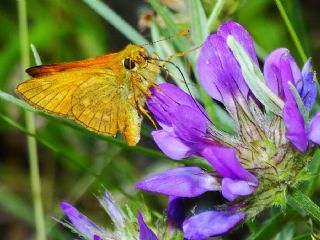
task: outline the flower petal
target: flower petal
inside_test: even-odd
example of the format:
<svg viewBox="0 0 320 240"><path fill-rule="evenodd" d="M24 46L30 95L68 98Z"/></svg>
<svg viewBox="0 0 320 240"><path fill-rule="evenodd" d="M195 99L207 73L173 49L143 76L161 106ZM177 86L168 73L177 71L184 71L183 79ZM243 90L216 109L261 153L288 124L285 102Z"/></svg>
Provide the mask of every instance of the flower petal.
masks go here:
<svg viewBox="0 0 320 240"><path fill-rule="evenodd" d="M233 201L239 197L249 195L255 191L256 187L255 185L253 186L248 181L229 179L231 178L224 178L222 181L222 193L224 197L225 198L230 201Z"/></svg>
<svg viewBox="0 0 320 240"><path fill-rule="evenodd" d="M202 106L198 103L189 95L179 88L172 84L168 83L163 83L158 85L158 88L151 88L151 97L147 99L147 104L148 108L153 114L158 122L167 124L171 124L172 113L172 109L179 105L189 106L190 107L196 109L200 108L204 113L205 111Z"/></svg>
<svg viewBox="0 0 320 240"><path fill-rule="evenodd" d="M243 78L239 64L237 62L223 37L213 34L206 39L201 48L197 62L197 66L199 74L199 78L202 84L209 95L215 99L221 102L225 105L229 112L235 115L236 110L234 100L235 98L241 104L245 98L246 99L249 92L249 88Z"/></svg>
<svg viewBox="0 0 320 240"><path fill-rule="evenodd" d="M272 52L267 58L264 65L264 73L266 84L273 92L283 100L285 100L290 96L292 96L292 94L289 87L288 82L290 82L294 85L301 81L302 77L301 73L294 59L290 54L288 49L283 48L279 48Z"/></svg>
<svg viewBox="0 0 320 240"><path fill-rule="evenodd" d="M305 107L308 112L310 112L316 100L318 90L318 86L314 79L315 79L315 74L312 69L311 60L310 58L305 64L302 70L302 81L299 82L296 87L304 103Z"/></svg>
<svg viewBox="0 0 320 240"><path fill-rule="evenodd" d="M226 40L229 34L236 38L237 42L239 42L244 48L248 53L254 62L259 66L258 61L255 50L253 41L250 35L246 29L238 23L233 21L229 21L227 22L222 24L219 28L217 32L217 35L221 36Z"/></svg>
<svg viewBox="0 0 320 240"><path fill-rule="evenodd" d="M154 233L146 224L140 212L138 212L137 219L138 219L139 229L139 240L158 240L157 236Z"/></svg>
<svg viewBox="0 0 320 240"><path fill-rule="evenodd" d="M66 202L60 202L60 205L65 214L69 219L74 226L82 233L86 236L90 238L93 238L94 234L94 232L99 232L102 230L84 215L80 213L77 209L70 204Z"/></svg>
<svg viewBox="0 0 320 240"><path fill-rule="evenodd" d="M164 130L158 130L152 132L153 139L161 150L163 152L172 159L179 160L190 156L195 152L179 138L172 132L171 132Z"/></svg>
<svg viewBox="0 0 320 240"><path fill-rule="evenodd" d="M123 227L125 222L123 213L119 206L116 204L111 195L108 191L105 191L104 195L100 200L101 205L103 206L108 213L111 219L115 224L116 227Z"/></svg>
<svg viewBox="0 0 320 240"><path fill-rule="evenodd" d="M237 158L233 149L229 148L213 146L207 146L201 153L201 155L206 158L209 162L215 169L218 173L224 177L251 182L253 184L257 185L258 181L256 177L244 168L243 167L240 162Z"/></svg>
<svg viewBox="0 0 320 240"><path fill-rule="evenodd" d="M246 214L242 212L237 213L237 212L231 210L229 211L207 211L196 215L189 218L184 221L183 226L184 237L189 240L202 240L207 239L210 237L218 236L226 233L232 229L238 223L245 218Z"/></svg>
<svg viewBox="0 0 320 240"><path fill-rule="evenodd" d="M283 109L282 114L284 124L286 128L286 132L285 135L286 137L299 151L304 152L306 151L308 144L307 134L304 125L304 120L302 114L301 114L295 101L287 101Z"/></svg>
<svg viewBox="0 0 320 240"><path fill-rule="evenodd" d="M208 191L215 191L220 190L220 185L216 179L198 167L181 167L168 170L159 174L154 175L137 183L136 188L140 189L159 193L171 196L182 197L193 197L198 196Z"/></svg>
<svg viewBox="0 0 320 240"><path fill-rule="evenodd" d="M210 124L209 120L204 116L204 113L199 112L199 109L194 109L188 106L177 106L174 112L175 114L173 118L173 125L175 134L180 138L187 142L191 142L196 143L201 142L205 137L205 135Z"/></svg>
<svg viewBox="0 0 320 240"><path fill-rule="evenodd" d="M176 228L182 228L182 224L185 218L185 208L183 198L179 197L169 196L169 198L167 210L167 215L169 226Z"/></svg>
<svg viewBox="0 0 320 240"><path fill-rule="evenodd" d="M100 236L96 235L94 235L93 238L93 240L102 240L102 238Z"/></svg>
<svg viewBox="0 0 320 240"><path fill-rule="evenodd" d="M318 112L312 119L309 126L309 132L308 137L312 142L317 144L320 145L320 112Z"/></svg>

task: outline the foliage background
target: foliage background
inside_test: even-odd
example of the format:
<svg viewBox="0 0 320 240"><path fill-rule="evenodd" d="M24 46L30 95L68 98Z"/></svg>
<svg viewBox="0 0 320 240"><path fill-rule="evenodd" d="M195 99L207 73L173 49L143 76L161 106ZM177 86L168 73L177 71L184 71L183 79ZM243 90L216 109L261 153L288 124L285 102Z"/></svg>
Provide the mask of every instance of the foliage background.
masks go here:
<svg viewBox="0 0 320 240"><path fill-rule="evenodd" d="M104 187L111 191L122 207L127 204L134 209L141 209L145 201L149 208L164 213L166 199L153 194L143 194L133 188L134 183L151 173L166 169L176 164L162 155L150 138L150 124L145 120L143 137L138 147L128 148L121 140L100 137L63 120L37 113L36 119L42 190L46 220L47 234L50 239L71 239L72 235L52 219L61 217L61 212L58 206L58 201L65 200L73 203L89 217L107 226L109 221L98 205L94 195L102 191ZM28 0L27 5L30 42L36 46L44 64L82 59L108 52L118 51L130 42L114 27L88 6L85 1L75 0L46 0L42 1ZM32 199L30 191L29 174L23 112L17 101L8 101L1 97L0 104L0 239L34 239L34 231ZM212 32L222 20L233 19L244 25L255 39L260 57L265 57L268 52L277 47L288 47L301 66L302 62L274 1L270 0L226 0L218 20L211 30ZM0 8L0 90L13 95L15 86L23 79L19 70L20 62L17 2L10 0L1 0ZM250 238L262 239L266 236L279 239L310 239L310 233L317 231L307 218L290 209L285 216L273 209L261 215L255 223L249 222L245 224L228 237L231 239ZM315 69L320 70L320 14L320 2L311 0L285 0L283 4L308 56L312 56ZM141 11L152 7L146 2L141 0L109 0L104 2L135 28ZM320 182L316 180L313 189L313 200L320 204ZM208 17L216 1L202 0L205 11ZM180 15L188 19L189 10L181 9L177 12L170 9L172 16ZM151 42L150 30L141 34ZM267 226L265 235L256 234ZM190 26L187 19L181 26ZM313 164L317 170L317 158ZM171 35L163 30L163 35ZM157 214L153 214L153 219L157 219Z"/></svg>

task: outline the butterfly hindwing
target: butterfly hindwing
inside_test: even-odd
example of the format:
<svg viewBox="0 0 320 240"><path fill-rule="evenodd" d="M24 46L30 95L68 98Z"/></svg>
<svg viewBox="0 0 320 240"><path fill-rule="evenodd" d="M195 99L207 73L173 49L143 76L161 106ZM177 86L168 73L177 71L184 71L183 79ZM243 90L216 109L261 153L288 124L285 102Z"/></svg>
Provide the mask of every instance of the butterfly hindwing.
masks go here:
<svg viewBox="0 0 320 240"><path fill-rule="evenodd" d="M92 130L114 136L116 134L118 127L117 123L118 117L119 107L119 102L121 98L120 93L118 87L115 83L114 77L105 78L97 75L93 75L92 78L80 85L76 90L73 97L72 102L72 108L71 112L75 120Z"/></svg>

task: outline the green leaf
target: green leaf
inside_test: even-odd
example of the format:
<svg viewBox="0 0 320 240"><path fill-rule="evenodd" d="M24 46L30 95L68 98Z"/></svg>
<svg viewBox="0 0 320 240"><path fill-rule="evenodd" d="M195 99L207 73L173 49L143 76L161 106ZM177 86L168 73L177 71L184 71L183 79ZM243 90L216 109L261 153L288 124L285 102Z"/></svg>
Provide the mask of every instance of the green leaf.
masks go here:
<svg viewBox="0 0 320 240"><path fill-rule="evenodd" d="M175 23L169 10L160 3L159 0L149 0L149 2L151 5L155 10L162 18L166 25L166 29L169 31L169 36L173 36L180 32L182 30L180 26ZM179 38L179 40L174 40L176 46L180 52L183 52L189 49L190 49L190 45L187 40L188 39L183 38Z"/></svg>
<svg viewBox="0 0 320 240"><path fill-rule="evenodd" d="M83 0L83 2L87 4L90 7L98 14L102 16L105 20L113 26L131 41L134 43L139 44L143 44L148 43L148 40L146 39L136 30L121 17L116 13L107 5L101 1L99 0ZM145 47L150 51L152 51L152 47L147 45L143 46Z"/></svg>
<svg viewBox="0 0 320 240"><path fill-rule="evenodd" d="M18 196L8 190L3 186L0 185L0 204L2 208L3 209L19 219L27 223L31 226L34 224L34 219L33 214L32 207L28 205L25 201ZM52 219L51 217L47 217L46 220L46 229L47 233L52 231L52 229L56 224ZM62 230L56 229L55 230L55 231L51 233L55 236L60 236L60 238L53 238L56 239L66 239L66 238L65 234L60 231ZM49 214L50 216L53 214Z"/></svg>
<svg viewBox="0 0 320 240"><path fill-rule="evenodd" d="M319 223L320 223L320 210L319 206L312 201L308 196L298 189L294 189L288 192L288 204L292 207L297 211L304 212L306 213L312 218Z"/></svg>
<svg viewBox="0 0 320 240"><path fill-rule="evenodd" d="M207 26L207 21L206 17L201 1L199 1L189 0L188 3L190 12L191 20L191 35L193 42L196 46L200 46L205 38L209 35L209 30Z"/></svg>
<svg viewBox="0 0 320 240"><path fill-rule="evenodd" d="M35 62L37 65L42 65L42 62L39 54L36 48L33 44L29 45L31 46L31 50L32 50L34 56Z"/></svg>
<svg viewBox="0 0 320 240"><path fill-rule="evenodd" d="M293 240L312 240L315 238L312 238L311 233L307 234L304 234L294 237Z"/></svg>
<svg viewBox="0 0 320 240"><path fill-rule="evenodd" d="M314 178L307 182L306 193L309 195L307 196L312 196L313 192L315 191L318 186L317 187L317 183L319 179L319 173L318 175L320 168L320 150L318 149L317 149L314 154L311 162L309 168L309 172L315 176Z"/></svg>
<svg viewBox="0 0 320 240"><path fill-rule="evenodd" d="M208 20L208 23L207 23L209 31L213 28L217 21L218 17L222 10L225 3L225 1L223 0L217 0L215 5L214 8L213 8Z"/></svg>
<svg viewBox="0 0 320 240"><path fill-rule="evenodd" d="M288 220L290 220L292 216L291 214L287 214L284 216L282 212L279 212L275 214L274 213L272 217L267 220L262 224L259 224L259 227L258 227L256 232L252 233L247 239L248 240L260 240L271 239L278 233L279 229L279 224L281 223L282 227Z"/></svg>
<svg viewBox="0 0 320 240"><path fill-rule="evenodd" d="M24 201L13 194L11 193L6 189L2 186L0 186L0 203L2 207L11 213L15 216L30 224L34 223L33 213L31 209L31 206L28 206Z"/></svg>
<svg viewBox="0 0 320 240"><path fill-rule="evenodd" d="M282 109L284 104L281 99L277 96L266 86L264 82L264 78L262 73L258 66L253 62L251 58L246 51L237 41L233 36L229 35L227 39L227 43L234 55L238 63L240 64L243 76L250 89L253 93L264 106L275 114L281 116Z"/></svg>
<svg viewBox="0 0 320 240"><path fill-rule="evenodd" d="M307 57L305 53L299 38L295 31L291 22L281 1L282 0L275 0L275 2L285 23L291 36L294 43L295 44L298 51L303 62L305 62L307 61Z"/></svg>
<svg viewBox="0 0 320 240"><path fill-rule="evenodd" d="M288 224L282 229L283 230L279 233L278 233L274 239L275 240L284 240L293 239L294 234L295 230L294 225L292 222Z"/></svg>
<svg viewBox="0 0 320 240"><path fill-rule="evenodd" d="M308 120L308 117L309 115L306 109L305 110L305 106L302 99L301 98L301 97L296 88L291 82L288 82L289 87L291 92L293 95L298 106L298 108L303 117L304 120L307 124Z"/></svg>

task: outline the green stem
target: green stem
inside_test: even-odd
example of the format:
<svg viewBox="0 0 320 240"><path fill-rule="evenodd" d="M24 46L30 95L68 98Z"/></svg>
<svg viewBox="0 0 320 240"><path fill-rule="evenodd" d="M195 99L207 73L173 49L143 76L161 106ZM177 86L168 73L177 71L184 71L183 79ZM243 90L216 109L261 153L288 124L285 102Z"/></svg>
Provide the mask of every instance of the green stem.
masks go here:
<svg viewBox="0 0 320 240"><path fill-rule="evenodd" d="M295 45L298 51L303 62L305 62L307 61L307 57L304 51L300 41L296 33L288 16L281 1L282 0L275 0L275 2L284 21L292 38Z"/></svg>
<svg viewBox="0 0 320 240"><path fill-rule="evenodd" d="M44 218L42 201L41 196L41 189L39 169L38 164L38 160L36 139L31 136L27 136L27 142L29 159L30 169L30 177L32 193L34 208L34 212L36 231L36 240L46 240L45 229L45 222ZM26 4L26 0L18 0L19 31L20 39L21 61L21 72L24 73L24 69L30 65L29 58L30 60L28 45L29 45L28 36L27 15ZM29 132L33 134L35 133L35 127L34 116L32 112L26 111L25 113L26 127Z"/></svg>
<svg viewBox="0 0 320 240"><path fill-rule="evenodd" d="M209 30L209 31L213 28L216 23L218 17L223 8L224 2L224 0L217 0L217 1L212 11L210 16L209 17L207 25Z"/></svg>
<svg viewBox="0 0 320 240"><path fill-rule="evenodd" d="M320 210L319 206L314 203L307 195L298 189L294 189L288 193L288 204L292 207L297 210L303 211L309 215L309 216L315 220L320 223Z"/></svg>

